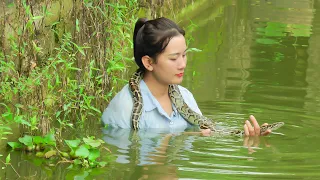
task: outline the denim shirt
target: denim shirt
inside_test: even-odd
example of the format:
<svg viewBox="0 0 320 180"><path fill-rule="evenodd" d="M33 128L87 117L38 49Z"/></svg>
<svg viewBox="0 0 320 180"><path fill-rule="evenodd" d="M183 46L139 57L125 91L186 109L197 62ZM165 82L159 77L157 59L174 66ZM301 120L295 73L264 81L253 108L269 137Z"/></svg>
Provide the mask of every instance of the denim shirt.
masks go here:
<svg viewBox="0 0 320 180"><path fill-rule="evenodd" d="M142 114L139 121L139 125L140 129L153 129L153 128L170 130L175 131L182 131L191 126L178 112L175 106L172 103L173 113L169 116L164 110L160 104L152 94L146 84L142 79L139 84L143 102ZM102 116L102 120L103 124L107 124L114 128L123 128L128 129L132 127L131 117L133 106L133 101L131 92L128 84L123 87L121 91L117 93L115 97L111 100L108 106L104 111ZM194 111L200 114L202 114L191 92L182 86L178 86L184 100L189 107Z"/></svg>

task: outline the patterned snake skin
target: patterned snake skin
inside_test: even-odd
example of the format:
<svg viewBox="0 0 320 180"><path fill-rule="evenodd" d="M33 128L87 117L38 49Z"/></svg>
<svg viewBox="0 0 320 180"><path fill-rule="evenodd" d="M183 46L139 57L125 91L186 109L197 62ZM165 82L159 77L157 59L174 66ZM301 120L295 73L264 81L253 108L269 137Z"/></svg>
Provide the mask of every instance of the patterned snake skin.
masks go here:
<svg viewBox="0 0 320 180"><path fill-rule="evenodd" d="M171 100L175 106L181 116L190 123L195 125L196 123L202 129L211 129L212 133L220 135L227 135L244 136L244 130L217 130L213 121L210 119L191 110L186 103L185 103L177 85L169 85L169 95ZM129 86L131 90L133 97L133 109L131 119L132 117L132 126L134 130L139 130L139 122L142 111L143 105L143 101L139 86L139 82L143 77L143 72L137 70L131 77L129 81ZM272 124L261 126L260 129L261 134L268 130L275 130L279 128L285 124L282 122L277 122Z"/></svg>

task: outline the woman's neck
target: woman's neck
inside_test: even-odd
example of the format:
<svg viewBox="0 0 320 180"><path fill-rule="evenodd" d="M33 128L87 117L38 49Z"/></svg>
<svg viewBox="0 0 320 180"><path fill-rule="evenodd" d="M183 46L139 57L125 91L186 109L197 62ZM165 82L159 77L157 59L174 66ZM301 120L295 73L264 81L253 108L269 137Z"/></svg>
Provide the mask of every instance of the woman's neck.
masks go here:
<svg viewBox="0 0 320 180"><path fill-rule="evenodd" d="M153 77L151 73L146 72L143 79L146 84L151 92L153 96L155 96L157 98L161 98L165 96L168 96L168 91L169 85L165 84L162 84Z"/></svg>

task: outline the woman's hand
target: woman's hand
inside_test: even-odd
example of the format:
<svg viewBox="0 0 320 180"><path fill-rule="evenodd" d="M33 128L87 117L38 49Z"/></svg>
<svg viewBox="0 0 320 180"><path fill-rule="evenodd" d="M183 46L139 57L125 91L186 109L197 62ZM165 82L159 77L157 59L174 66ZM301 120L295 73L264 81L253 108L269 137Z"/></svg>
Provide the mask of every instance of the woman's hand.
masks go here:
<svg viewBox="0 0 320 180"><path fill-rule="evenodd" d="M267 135L271 133L271 130L268 130L261 134L260 133L260 127L257 121L253 115L250 115L249 120L250 118L250 121L248 120L245 121L244 128L245 136L258 136L262 135L263 136ZM264 123L263 126L268 124L266 123ZM252 124L250 122L251 120Z"/></svg>
<svg viewBox="0 0 320 180"><path fill-rule="evenodd" d="M271 130L268 130L260 134L260 127L257 121L253 115L250 115L249 119L251 120L247 120L245 122L244 128L245 136L265 136L271 133ZM201 129L201 133L200 134L204 136L210 136L212 132L211 131L210 129ZM265 123L261 126L267 125L269 124ZM249 122L251 121L251 123Z"/></svg>
<svg viewBox="0 0 320 180"><path fill-rule="evenodd" d="M211 130L209 129L201 129L201 135L204 136L210 136L211 134Z"/></svg>

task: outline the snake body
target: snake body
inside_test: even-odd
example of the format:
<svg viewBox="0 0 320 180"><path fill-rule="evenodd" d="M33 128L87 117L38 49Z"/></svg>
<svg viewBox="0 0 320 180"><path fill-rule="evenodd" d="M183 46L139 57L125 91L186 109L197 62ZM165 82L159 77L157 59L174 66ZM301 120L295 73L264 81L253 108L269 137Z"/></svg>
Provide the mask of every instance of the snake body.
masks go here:
<svg viewBox="0 0 320 180"><path fill-rule="evenodd" d="M184 101L179 89L178 85L169 85L169 96L172 102L181 116L190 123L194 125L198 125L202 129L210 129L214 134L223 135L228 135L243 136L245 131L241 130L217 130L215 127L214 121L202 115L197 113L190 108ZM143 72L138 69L130 78L129 82L129 86L132 93L133 101L133 107L131 119L132 119L132 127L135 131L139 129L139 122L142 111L143 105L143 101L139 86L139 83L143 77ZM276 123L265 125L260 127L260 132L261 134L269 130L275 130L279 128L285 124L282 122L276 122Z"/></svg>

